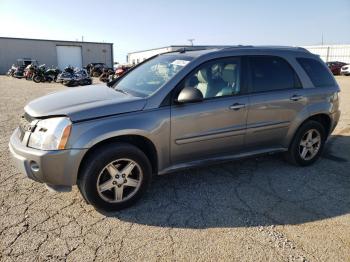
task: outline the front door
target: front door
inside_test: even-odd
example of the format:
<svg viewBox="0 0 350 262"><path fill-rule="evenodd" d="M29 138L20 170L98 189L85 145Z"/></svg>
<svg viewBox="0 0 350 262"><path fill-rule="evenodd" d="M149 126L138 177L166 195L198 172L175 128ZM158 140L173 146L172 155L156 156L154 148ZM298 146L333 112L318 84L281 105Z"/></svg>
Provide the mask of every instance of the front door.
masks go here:
<svg viewBox="0 0 350 262"><path fill-rule="evenodd" d="M173 104L171 108L171 161L173 165L217 156L230 155L240 152L243 148L246 129L248 99L247 95L242 94L241 85L241 67L240 58L225 58L206 63L200 66L182 81L181 87L191 86L197 88L202 92L204 100L196 103L178 104Z"/></svg>

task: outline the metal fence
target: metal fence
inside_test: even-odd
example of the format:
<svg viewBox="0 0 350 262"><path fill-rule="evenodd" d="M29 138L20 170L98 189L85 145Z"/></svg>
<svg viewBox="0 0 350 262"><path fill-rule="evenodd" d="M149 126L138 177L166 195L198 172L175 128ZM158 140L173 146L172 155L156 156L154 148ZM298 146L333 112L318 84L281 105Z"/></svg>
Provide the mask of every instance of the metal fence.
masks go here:
<svg viewBox="0 0 350 262"><path fill-rule="evenodd" d="M350 63L350 45L321 45L319 46L304 46L302 47L306 49L312 53L319 55L322 60L326 62L334 61L338 61L348 63Z"/></svg>

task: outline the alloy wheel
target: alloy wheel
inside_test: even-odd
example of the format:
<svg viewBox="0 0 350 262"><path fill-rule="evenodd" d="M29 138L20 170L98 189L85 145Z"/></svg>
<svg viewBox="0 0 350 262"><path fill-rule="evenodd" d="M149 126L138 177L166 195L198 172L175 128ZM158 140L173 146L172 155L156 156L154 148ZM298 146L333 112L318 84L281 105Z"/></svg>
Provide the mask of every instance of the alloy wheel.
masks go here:
<svg viewBox="0 0 350 262"><path fill-rule="evenodd" d="M142 183L143 175L142 171L139 165L134 161L130 159L118 159L108 164L103 168L98 177L96 185L98 194L101 198L107 202L112 203L120 203L125 201L129 199L136 194L140 187Z"/></svg>
<svg viewBox="0 0 350 262"><path fill-rule="evenodd" d="M299 154L302 159L307 161L313 159L317 154L321 146L322 141L321 140L321 135L319 131L315 129L310 129L303 135L299 145Z"/></svg>

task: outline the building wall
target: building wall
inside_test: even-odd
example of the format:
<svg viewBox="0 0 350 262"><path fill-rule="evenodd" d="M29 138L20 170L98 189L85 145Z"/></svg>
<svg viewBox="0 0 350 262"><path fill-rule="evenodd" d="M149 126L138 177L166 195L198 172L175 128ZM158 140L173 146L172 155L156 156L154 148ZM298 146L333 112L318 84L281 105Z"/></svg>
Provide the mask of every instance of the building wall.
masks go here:
<svg viewBox="0 0 350 262"><path fill-rule="evenodd" d="M206 48L217 48L228 47L226 46L202 46L198 45L198 46L178 45L174 45L170 46L158 48L147 50L129 53L127 56L127 63L130 64L137 64L155 55L167 52L175 51L181 48L187 48L193 50L201 49Z"/></svg>
<svg viewBox="0 0 350 262"><path fill-rule="evenodd" d="M325 62L332 61L338 61L348 63L350 63L350 45L316 45L312 46L302 46L311 52L320 56ZM162 48L155 49L129 53L126 61L130 64L136 64L148 58L157 54L163 53L165 52L174 51L182 47L189 47L187 46L171 46ZM210 47L210 46L195 46L192 48L197 48Z"/></svg>
<svg viewBox="0 0 350 262"><path fill-rule="evenodd" d="M105 63L111 68L113 64L113 45L108 43L73 42L67 41L43 40L8 38L0 38L0 74L5 74L11 66L12 64L16 63L17 59L24 58L29 58L37 60L39 64L45 64L49 67L53 66L57 66L57 56L56 45L74 46L78 46L82 47L82 62L85 67L88 63L95 62L101 62Z"/></svg>
<svg viewBox="0 0 350 262"><path fill-rule="evenodd" d="M314 46L304 46L302 47L306 49L312 53L319 55L321 59L325 62L334 61L338 61L348 63L350 63L350 45L316 45Z"/></svg>
<svg viewBox="0 0 350 262"><path fill-rule="evenodd" d="M128 55L127 63L130 64L137 64L155 55L162 53L173 51L174 48L172 47L164 47L166 48L161 48L143 51L130 53Z"/></svg>

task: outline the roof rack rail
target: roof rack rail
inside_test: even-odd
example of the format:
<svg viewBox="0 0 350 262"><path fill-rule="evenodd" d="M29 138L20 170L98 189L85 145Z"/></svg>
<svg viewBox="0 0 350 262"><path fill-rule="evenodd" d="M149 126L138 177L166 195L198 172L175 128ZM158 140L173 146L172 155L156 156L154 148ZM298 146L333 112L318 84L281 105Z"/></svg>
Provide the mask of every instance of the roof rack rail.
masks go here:
<svg viewBox="0 0 350 262"><path fill-rule="evenodd" d="M170 52L177 52L184 53L188 51L199 51L203 50L218 49L218 47L216 46L209 47L210 46L206 47L199 47L201 48L195 47L181 47L173 51Z"/></svg>
<svg viewBox="0 0 350 262"><path fill-rule="evenodd" d="M251 48L255 46L249 45L230 45L232 46L228 46L221 49L222 50L229 50L239 48Z"/></svg>
<svg viewBox="0 0 350 262"><path fill-rule="evenodd" d="M262 46L244 45L237 45L235 46L231 46L226 48L220 49L223 50L230 50L238 48L249 48L266 49L270 49L293 50L297 50L305 52L310 53L308 50L302 47L294 46L272 46L274 45L268 46Z"/></svg>

